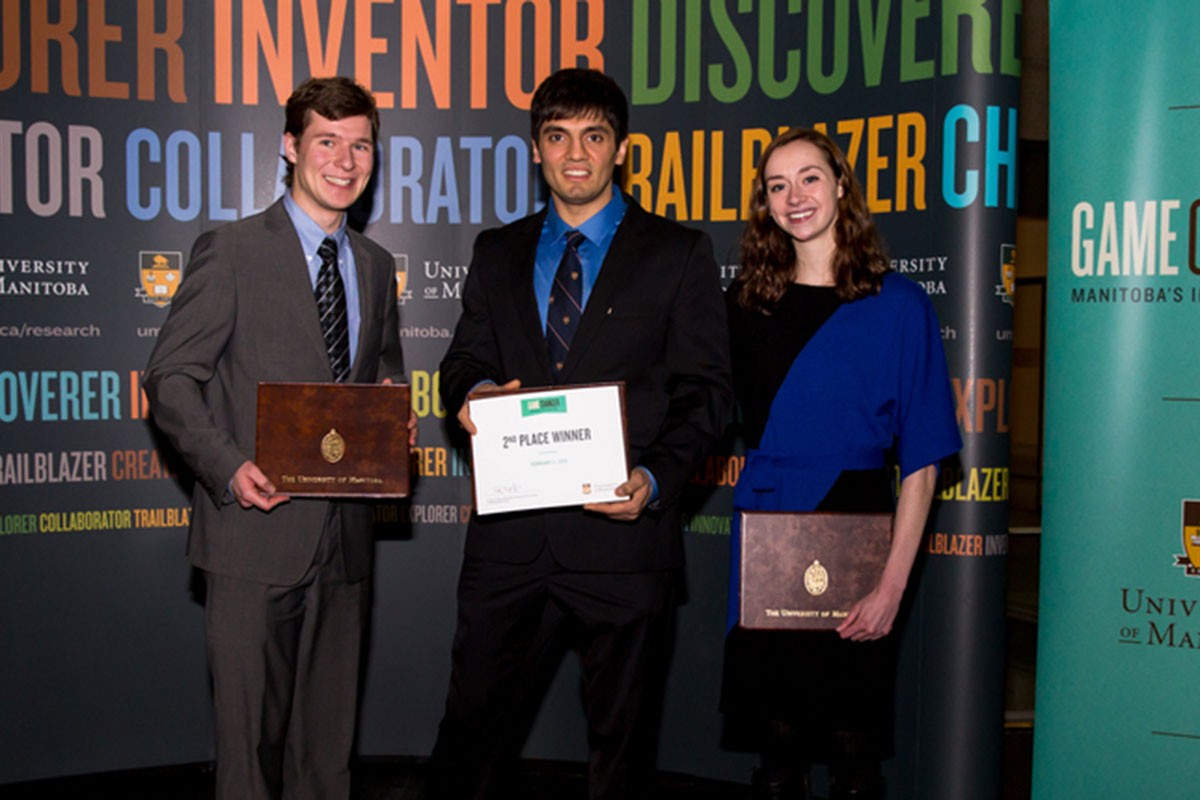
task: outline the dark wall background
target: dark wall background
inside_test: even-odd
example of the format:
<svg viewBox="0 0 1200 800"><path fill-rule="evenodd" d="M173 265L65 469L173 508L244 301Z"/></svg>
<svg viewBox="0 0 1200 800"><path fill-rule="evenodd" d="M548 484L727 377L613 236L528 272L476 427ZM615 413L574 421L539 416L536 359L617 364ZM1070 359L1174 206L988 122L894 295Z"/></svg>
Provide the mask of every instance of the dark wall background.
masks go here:
<svg viewBox="0 0 1200 800"><path fill-rule="evenodd" d="M498 0L494 2L278 0L92 2L1 0L0 5L0 630L0 782L210 759L209 699L197 592L184 556L188 481L145 419L138 379L170 300L144 296L140 271L158 255L178 270L199 232L265 207L277 196L282 99L309 74L349 73L377 93L384 110L379 170L366 232L397 255L402 333L422 430L412 502L381 505L373 632L361 717L360 751L365 755L428 754L443 702L453 621L453 595L470 489L436 389L435 371L459 312L458 298L475 234L538 208L544 194L528 155L528 95L549 70L576 64L603 68L629 90L633 135L625 179L635 198L649 208L711 233L726 282L735 275L743 186L771 133L793 124L824 124L854 160L898 268L926 286L940 313L967 446L961 473L949 472L930 531L978 538L979 552L946 546L952 539L932 537L907 636L901 758L889 768L904 793L940 783L924 765L948 758L990 775L987 737L961 731L1000 729L1000 607L1007 465L1003 394L1008 362L1015 185L1018 0L981 2L739 0ZM723 636L729 505L740 449L733 436L696 478L686 539L690 598L684 606L666 705L661 767L729 779L746 777L751 759L720 749L716 699ZM549 695L526 751L531 757L581 759L586 748L570 658ZM928 721L966 703L972 712L953 735L929 730ZM970 655L947 665L947 630L971 640ZM944 671L961 687L952 699Z"/></svg>

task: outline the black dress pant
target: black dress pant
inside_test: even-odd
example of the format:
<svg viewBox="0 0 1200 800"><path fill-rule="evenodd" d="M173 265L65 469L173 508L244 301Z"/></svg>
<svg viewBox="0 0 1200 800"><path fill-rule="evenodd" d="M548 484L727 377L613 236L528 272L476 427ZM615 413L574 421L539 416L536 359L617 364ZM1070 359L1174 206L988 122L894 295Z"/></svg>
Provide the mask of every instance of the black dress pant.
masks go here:
<svg viewBox="0 0 1200 800"><path fill-rule="evenodd" d="M533 563L513 565L465 557L458 589L458 624L453 646L451 678L446 707L433 754L433 795L444 800L486 800L510 797L512 768L542 695L566 644L579 649L589 749L588 774L589 796L592 800L645 797L652 783L665 672L673 635L677 572L587 573L562 569L546 547Z"/></svg>

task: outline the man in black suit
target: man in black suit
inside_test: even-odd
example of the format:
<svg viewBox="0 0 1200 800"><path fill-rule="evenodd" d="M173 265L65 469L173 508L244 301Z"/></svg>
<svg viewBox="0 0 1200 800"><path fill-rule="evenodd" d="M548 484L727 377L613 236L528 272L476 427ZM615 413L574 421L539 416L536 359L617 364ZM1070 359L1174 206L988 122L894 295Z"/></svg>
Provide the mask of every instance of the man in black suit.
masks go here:
<svg viewBox="0 0 1200 800"><path fill-rule="evenodd" d="M526 721L541 688L532 676L544 675L559 636L569 636L580 650L589 745L589 781L591 798L629 798L646 793L652 780L662 686L671 639L682 559L681 523L677 502L689 477L725 426L732 403L725 318L718 271L708 236L645 212L613 185L614 171L626 158L628 111L624 95L613 81L595 70L567 69L552 75L536 90L531 108L534 155L553 197L544 211L478 237L463 295L463 312L440 370L441 392L468 433L476 432L467 410L466 396L504 389L617 381L625 382L631 475L616 493L626 500L567 509L474 516L469 524L458 593L459 611L448 700L433 757L434 791L447 799L508 797L501 778L519 749ZM569 262L580 269L581 316L547 313L561 301L560 267ZM557 328L560 320L573 323L566 342Z"/></svg>
<svg viewBox="0 0 1200 800"><path fill-rule="evenodd" d="M379 120L372 95L346 77L306 80L287 101L284 137L288 192L265 212L200 235L147 367L145 384L153 418L196 474L188 557L204 573L206 642L214 689L218 798L349 797L349 758L355 730L360 644L369 608L369 576L373 560L372 509L367 504L304 499L287 502L254 462L257 391L259 381L371 382L403 379L393 258L383 248L345 226L345 210L360 197L372 173ZM410 441L415 435L415 418L409 415Z"/></svg>

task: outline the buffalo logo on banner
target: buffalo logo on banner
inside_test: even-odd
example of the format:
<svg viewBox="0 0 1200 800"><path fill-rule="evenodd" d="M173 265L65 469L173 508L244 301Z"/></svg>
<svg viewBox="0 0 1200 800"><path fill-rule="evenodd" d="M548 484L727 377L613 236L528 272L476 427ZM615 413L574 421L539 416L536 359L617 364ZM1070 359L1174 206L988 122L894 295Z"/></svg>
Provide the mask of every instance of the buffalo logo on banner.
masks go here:
<svg viewBox="0 0 1200 800"><path fill-rule="evenodd" d="M1184 500L1182 504L1181 526L1184 554L1176 556L1175 566L1185 567L1185 574L1192 577L1200 577L1200 500Z"/></svg>
<svg viewBox="0 0 1200 800"><path fill-rule="evenodd" d="M995 295L1008 304L1012 305L1015 289L1016 247L1011 244L1002 244L1000 256L1000 275L1002 282L995 287Z"/></svg>
<svg viewBox="0 0 1200 800"><path fill-rule="evenodd" d="M139 256L140 285L135 291L135 295L145 303L152 304L160 308L165 308L170 304L176 292L182 277L182 252L140 251Z"/></svg>
<svg viewBox="0 0 1200 800"><path fill-rule="evenodd" d="M407 287L408 279L408 258L407 254L397 254L393 253L397 290L397 301L400 305L404 305L412 296L412 291Z"/></svg>

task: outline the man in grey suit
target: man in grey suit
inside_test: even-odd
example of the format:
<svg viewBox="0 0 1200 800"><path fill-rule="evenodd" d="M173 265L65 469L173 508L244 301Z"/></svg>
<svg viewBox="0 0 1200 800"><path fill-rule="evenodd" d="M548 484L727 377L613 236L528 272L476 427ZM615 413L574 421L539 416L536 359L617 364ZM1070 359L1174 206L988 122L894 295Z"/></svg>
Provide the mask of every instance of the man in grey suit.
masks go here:
<svg viewBox="0 0 1200 800"><path fill-rule="evenodd" d="M354 736L361 642L369 608L369 579L373 557L370 505L282 497L254 462L257 384L262 381L369 383L402 379L394 265L390 253L346 226L346 209L360 197L373 171L379 118L372 95L346 77L306 80L287 101L284 139L288 192L265 212L200 235L147 368L145 384L153 418L197 476L187 554L206 579L205 627L215 706L218 798L349 797L349 761ZM415 417L409 416L410 439L415 436Z"/></svg>

